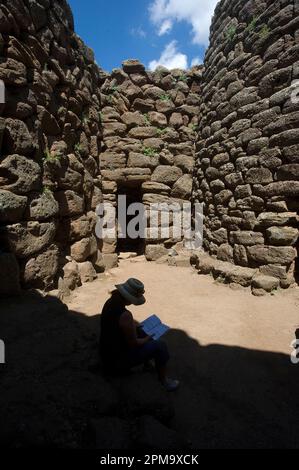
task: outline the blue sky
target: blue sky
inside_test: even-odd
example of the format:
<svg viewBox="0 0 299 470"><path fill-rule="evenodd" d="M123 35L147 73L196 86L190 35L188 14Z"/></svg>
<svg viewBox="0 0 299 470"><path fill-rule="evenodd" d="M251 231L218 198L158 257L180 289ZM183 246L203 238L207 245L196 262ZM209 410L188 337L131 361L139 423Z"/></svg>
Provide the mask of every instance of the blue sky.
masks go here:
<svg viewBox="0 0 299 470"><path fill-rule="evenodd" d="M137 58L149 68L153 69L160 64L170 68L187 68L202 61L208 41L208 30L214 8L218 0L69 0L74 16L76 33L94 50L97 63L105 70L110 71L114 68L120 67L123 60L130 58Z"/></svg>

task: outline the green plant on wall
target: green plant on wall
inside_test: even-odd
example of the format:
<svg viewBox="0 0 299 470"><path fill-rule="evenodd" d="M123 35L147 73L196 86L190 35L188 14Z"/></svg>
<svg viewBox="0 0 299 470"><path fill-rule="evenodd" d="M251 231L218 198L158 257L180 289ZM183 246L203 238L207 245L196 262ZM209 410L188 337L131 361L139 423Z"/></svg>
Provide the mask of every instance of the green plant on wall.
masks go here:
<svg viewBox="0 0 299 470"><path fill-rule="evenodd" d="M161 136L166 133L168 129L166 128L162 128L164 129L157 128L157 135L160 136Z"/></svg>
<svg viewBox="0 0 299 470"><path fill-rule="evenodd" d="M190 123L189 126L190 129L192 129L192 131L196 132L200 129L199 128L198 124L192 123Z"/></svg>
<svg viewBox="0 0 299 470"><path fill-rule="evenodd" d="M184 75L179 76L178 78L178 82L181 81L186 83L188 81L188 77L187 76L183 74Z"/></svg>
<svg viewBox="0 0 299 470"><path fill-rule="evenodd" d="M151 126L151 124L148 114L144 114L143 116L144 120L146 126Z"/></svg>
<svg viewBox="0 0 299 470"><path fill-rule="evenodd" d="M146 156L152 157L156 155L157 155L157 153L156 149L155 149L151 147L144 147L143 150L143 154Z"/></svg>
<svg viewBox="0 0 299 470"><path fill-rule="evenodd" d="M268 25L263 25L263 26L259 33L261 39L267 39L270 34L271 30Z"/></svg>
<svg viewBox="0 0 299 470"><path fill-rule="evenodd" d="M108 94L107 96L107 100L109 104L113 104L115 99L113 94Z"/></svg>
<svg viewBox="0 0 299 470"><path fill-rule="evenodd" d="M109 90L110 95L111 94L114 94L118 92L119 91L117 86L113 85L115 86L111 86Z"/></svg>
<svg viewBox="0 0 299 470"><path fill-rule="evenodd" d="M61 155L57 153L58 154L55 154L51 153L48 147L45 150L43 157L43 161L46 162L50 163L59 161L61 157Z"/></svg>
<svg viewBox="0 0 299 470"><path fill-rule="evenodd" d="M167 102L171 101L171 99L170 95L166 94L162 94L162 96L161 94L159 98L160 100L161 101Z"/></svg>
<svg viewBox="0 0 299 470"><path fill-rule="evenodd" d="M43 186L42 190L42 194L48 196L54 195L53 194L53 193L51 189L47 186Z"/></svg>
<svg viewBox="0 0 299 470"><path fill-rule="evenodd" d="M231 27L227 28L225 35L227 37L225 38L231 41L234 40L235 37L237 32L237 28L234 24L234 26L229 26Z"/></svg>
<svg viewBox="0 0 299 470"><path fill-rule="evenodd" d="M82 152L82 145L78 143L78 144L75 145L74 150L75 148L75 153L80 156Z"/></svg>
<svg viewBox="0 0 299 470"><path fill-rule="evenodd" d="M247 26L246 30L249 32L253 32L256 29L257 25L258 18L257 17L253 17L250 22Z"/></svg>

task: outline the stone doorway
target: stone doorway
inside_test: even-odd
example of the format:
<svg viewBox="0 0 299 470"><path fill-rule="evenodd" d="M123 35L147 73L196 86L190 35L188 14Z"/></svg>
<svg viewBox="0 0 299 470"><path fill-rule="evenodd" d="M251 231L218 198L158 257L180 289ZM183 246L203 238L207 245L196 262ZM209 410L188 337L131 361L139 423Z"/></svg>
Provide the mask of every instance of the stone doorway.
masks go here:
<svg viewBox="0 0 299 470"><path fill-rule="evenodd" d="M142 255L145 251L145 239L141 237L133 238L127 235L125 239L118 236L117 243L117 253L122 253L133 252L138 254L136 255ZM136 186L132 187L132 186L123 184L119 184L117 194L119 201L119 196L126 196L126 214L128 214L128 209L131 204L138 203L142 203L143 198L142 193L141 185ZM122 231L127 233L127 229L129 224L138 214L133 215L126 215L126 226L122 221L120 217L119 222ZM136 230L139 230L139 225L137 225Z"/></svg>

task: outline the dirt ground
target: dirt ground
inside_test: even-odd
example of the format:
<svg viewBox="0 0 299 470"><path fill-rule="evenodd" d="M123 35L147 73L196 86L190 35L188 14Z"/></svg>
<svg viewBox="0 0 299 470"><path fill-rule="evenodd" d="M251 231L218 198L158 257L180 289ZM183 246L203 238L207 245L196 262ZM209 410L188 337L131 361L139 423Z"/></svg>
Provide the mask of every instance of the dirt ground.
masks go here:
<svg viewBox="0 0 299 470"><path fill-rule="evenodd" d="M214 344L247 348L256 350L290 354L290 345L294 337L294 331L299 325L299 288L284 291L260 298L252 296L249 289L233 290L227 286L217 283L209 276L199 276L193 268L185 268L171 267L143 261L142 257L121 261L119 267L110 271L111 275L106 278L85 285L77 290L72 299L68 304L69 308L88 316L99 315L102 306L109 296L109 291L117 284L125 281L130 277L136 277L145 283L147 304L140 307L131 307L132 314L140 322L152 314L156 314L173 329L180 330L203 346Z"/></svg>
<svg viewBox="0 0 299 470"><path fill-rule="evenodd" d="M145 262L140 259L121 261L120 267L111 271L112 277L90 284L78 290L68 307L87 316L97 315L114 284L125 281L129 277L137 277L145 283L147 302L144 306L130 308L136 319L140 321L155 313L173 329L166 337L172 355L171 374L183 382L179 391L171 397L175 410L174 428L187 437L193 447L264 447L297 447L299 443L296 434L298 427L298 389L299 365L290 365L291 344L296 329L299 324L299 288L280 292L260 298L252 296L248 289L234 290L225 285L216 284L210 276L200 276L191 268L177 268Z"/></svg>
<svg viewBox="0 0 299 470"><path fill-rule="evenodd" d="M159 449L244 448L299 448L299 412L299 365L292 365L290 359L291 346L299 320L299 288L293 289L258 298L245 289L235 290L217 283L209 276L200 276L191 268L179 268L145 262L141 257L120 262L120 267L90 284L86 284L74 293L66 306L52 295L45 297L37 293L24 293L22 297L0 300L0 338L6 342L6 364L0 367L0 447L45 447L114 449L119 448ZM91 369L98 357L99 314L115 283L124 282L129 277L137 277L145 283L147 302L144 306L131 308L136 319L141 320L155 313L172 328L165 337L171 353L170 375L181 379L181 388L173 394L167 394L157 381L154 373L135 372L127 377L110 379Z"/></svg>

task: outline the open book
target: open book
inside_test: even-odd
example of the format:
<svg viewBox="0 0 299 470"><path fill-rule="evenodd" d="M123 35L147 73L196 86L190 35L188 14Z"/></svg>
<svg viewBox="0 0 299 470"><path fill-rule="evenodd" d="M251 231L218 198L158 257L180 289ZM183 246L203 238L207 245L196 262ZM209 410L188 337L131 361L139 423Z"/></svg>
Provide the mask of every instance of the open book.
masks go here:
<svg viewBox="0 0 299 470"><path fill-rule="evenodd" d="M170 329L167 325L163 324L159 318L155 315L153 315L140 324L143 330L147 335L152 337L154 340L158 340L160 338Z"/></svg>

